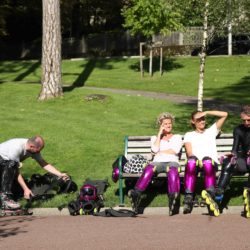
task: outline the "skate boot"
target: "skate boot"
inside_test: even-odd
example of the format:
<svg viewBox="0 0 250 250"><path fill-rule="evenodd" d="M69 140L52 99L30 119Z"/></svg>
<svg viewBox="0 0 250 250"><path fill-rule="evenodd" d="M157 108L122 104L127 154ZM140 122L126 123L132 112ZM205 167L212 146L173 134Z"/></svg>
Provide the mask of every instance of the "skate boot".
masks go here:
<svg viewBox="0 0 250 250"><path fill-rule="evenodd" d="M200 206L199 199L196 195L193 200L193 207L199 207Z"/></svg>
<svg viewBox="0 0 250 250"><path fill-rule="evenodd" d="M15 200L11 199L11 195L9 194L1 193L0 196L0 205L1 211L0 215L2 216L9 215L19 215L20 212L21 214L21 207L19 203L14 201Z"/></svg>
<svg viewBox="0 0 250 250"><path fill-rule="evenodd" d="M132 210L133 210L135 214L139 214L138 213L139 204L141 200L141 195L140 193L133 189L132 189L128 191L128 196L130 200L132 208Z"/></svg>
<svg viewBox="0 0 250 250"><path fill-rule="evenodd" d="M209 211L213 212L214 216L216 216L216 217L220 215L220 211L218 205L214 199L213 195L208 192L207 190L203 190L201 194L203 199L204 199L208 207Z"/></svg>
<svg viewBox="0 0 250 250"><path fill-rule="evenodd" d="M215 197L215 201L219 204L221 204L224 196L224 190L221 188L216 188Z"/></svg>
<svg viewBox="0 0 250 250"><path fill-rule="evenodd" d="M169 194L168 198L169 200L169 216L171 216L179 213L180 202L180 198L179 193L175 193L177 192Z"/></svg>
<svg viewBox="0 0 250 250"><path fill-rule="evenodd" d="M243 193L244 205L244 209L246 218L250 218L250 189L246 187L245 186Z"/></svg>
<svg viewBox="0 0 250 250"><path fill-rule="evenodd" d="M193 206L193 195L191 194L186 194L184 198L184 200L183 213L186 214L191 213Z"/></svg>

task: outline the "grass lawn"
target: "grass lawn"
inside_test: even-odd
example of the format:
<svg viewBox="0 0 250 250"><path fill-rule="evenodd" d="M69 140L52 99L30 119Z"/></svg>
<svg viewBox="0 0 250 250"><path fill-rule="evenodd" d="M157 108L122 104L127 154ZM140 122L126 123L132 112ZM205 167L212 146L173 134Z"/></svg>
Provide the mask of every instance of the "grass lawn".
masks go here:
<svg viewBox="0 0 250 250"><path fill-rule="evenodd" d="M118 94L112 94L106 91L85 89L80 86L93 86L119 88L127 88L192 95L196 96L196 89L198 74L198 58L177 58L166 64L171 66L161 78L156 72L152 79L147 74L142 80L137 69L138 59L97 60L63 61L63 84L73 84L75 88L71 91L66 91L63 98L42 102L36 100L40 87L39 83L40 75L40 62L26 61L0 62L1 73L0 78L0 105L1 125L0 142L15 137L29 137L40 133L45 139L46 145L43 151L44 158L61 170L69 173L80 187L85 178L103 179L108 177L111 185L105 194L105 206L112 206L118 203L118 198L115 194L117 190L117 184L111 183L111 166L116 157L123 152L123 139L125 135L154 135L157 131L154 121L160 112L171 111L176 117L175 132L183 133L190 129L189 124L189 115L196 107L188 105L177 105L165 100ZM208 58L206 79L215 77L216 67L228 65L225 69L220 69L224 74L217 77L222 85L218 88L218 81L210 82L210 88L214 91L205 90L205 97L212 96L223 89L232 89L249 75L248 67L249 61L248 57L224 58ZM237 103L245 103L249 102L248 92L245 90L221 96L225 100L230 100ZM22 173L28 177L34 172L44 173L33 160L29 159L24 162ZM48 202L42 204L47 207L56 206L75 198L75 194L65 197L59 196ZM164 191L152 199L148 205L153 206L165 206L167 201ZM239 122L238 116L230 115L223 132L231 132L233 127ZM83 98L91 94L103 94L109 96L104 102L94 101L87 101ZM230 204L242 204L241 197L237 196L230 200ZM231 71L231 78L224 76ZM239 100L233 94L240 96ZM175 83L171 84L174 78ZM188 89L184 84L188 84Z"/></svg>
<svg viewBox="0 0 250 250"><path fill-rule="evenodd" d="M62 64L62 76L64 85L73 85L74 87L89 86L117 88L131 89L151 91L197 96L197 91L199 72L199 57L177 57L173 58L165 59L163 66L164 72L163 76L160 76L158 68L159 60L154 59L154 74L151 78L146 70L145 77L141 78L139 70L139 59L98 59L64 60ZM207 57L205 69L204 90L204 97L211 97L237 103L248 103L250 99L245 93L250 91L250 76L249 72L250 66L250 56L233 56L231 57ZM20 81L25 82L40 82L40 63L37 61L4 61L0 63L0 82ZM148 60L144 59L145 69L148 69Z"/></svg>

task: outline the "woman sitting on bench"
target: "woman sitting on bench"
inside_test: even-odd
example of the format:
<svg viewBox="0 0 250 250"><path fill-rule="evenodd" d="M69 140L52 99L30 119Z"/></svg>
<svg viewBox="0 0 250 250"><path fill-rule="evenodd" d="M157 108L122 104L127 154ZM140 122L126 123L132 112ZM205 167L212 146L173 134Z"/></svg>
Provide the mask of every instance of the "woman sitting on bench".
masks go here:
<svg viewBox="0 0 250 250"><path fill-rule="evenodd" d="M180 185L179 170L178 172L179 164L179 159L178 155L183 145L181 135L176 135L172 133L174 118L171 114L167 113L163 113L158 117L157 122L159 126L159 131L157 136L152 136L151 141L151 150L154 157L153 162L147 165L144 169L142 174L136 183L135 188L128 191L128 195L131 201L133 210L138 214L138 209L141 198L142 192L146 190L147 187L150 183L154 175L163 172L167 172L168 180L169 211L169 215L179 213Z"/></svg>

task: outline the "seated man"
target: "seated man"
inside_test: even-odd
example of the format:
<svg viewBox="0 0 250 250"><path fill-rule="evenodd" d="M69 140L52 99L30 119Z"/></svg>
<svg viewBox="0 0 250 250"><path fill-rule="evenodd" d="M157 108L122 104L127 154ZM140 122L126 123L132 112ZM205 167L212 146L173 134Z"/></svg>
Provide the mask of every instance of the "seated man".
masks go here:
<svg viewBox="0 0 250 250"><path fill-rule="evenodd" d="M233 134L234 139L232 148L231 155L227 157L223 160L221 174L219 178L217 192L217 198L220 202L222 200L225 188L229 183L233 172L244 173L250 173L250 105L246 105L242 107L240 115L242 122L243 123L239 125L234 129ZM244 198L247 198L250 188L250 177L249 175L247 186L244 192Z"/></svg>
<svg viewBox="0 0 250 250"><path fill-rule="evenodd" d="M24 198L29 199L33 195L31 191L26 184L20 172L19 171L19 167L22 161L29 157L31 157L37 161L39 165L47 171L59 177L66 181L69 178L67 174L62 173L53 166L45 161L42 157L40 153L44 146L44 139L40 136L36 136L29 139L19 138L11 139L4 142L0 144L0 208L5 209L15 210L20 208L20 204L12 199L12 192L11 192L14 179L16 178L24 192Z"/></svg>
<svg viewBox="0 0 250 250"><path fill-rule="evenodd" d="M169 216L179 212L177 206L180 196L180 181L178 169L179 165L179 161L178 154L180 152L182 145L182 139L180 135L174 134L172 132L174 117L168 113L164 113L159 116L158 120L159 130L158 135L151 138L151 149L154 156L153 162L149 164L145 167L143 172L136 184L134 189L128 191L128 195L131 199L132 207L137 214L142 192L145 191L155 173L168 172L168 182L169 204Z"/></svg>

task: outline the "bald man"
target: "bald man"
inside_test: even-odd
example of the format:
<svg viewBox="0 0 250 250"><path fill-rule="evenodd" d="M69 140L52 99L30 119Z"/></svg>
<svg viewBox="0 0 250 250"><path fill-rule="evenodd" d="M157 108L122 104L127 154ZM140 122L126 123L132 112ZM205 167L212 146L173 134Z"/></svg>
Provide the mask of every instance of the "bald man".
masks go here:
<svg viewBox="0 0 250 250"><path fill-rule="evenodd" d="M11 192L14 179L16 179L22 188L24 192L24 198L29 199L33 195L31 190L28 187L19 171L20 166L22 161L29 157L33 158L39 165L47 171L65 180L69 179L68 174L62 173L58 170L52 165L45 161L39 152L45 147L44 139L40 136L36 136L28 139L24 138L16 138L8 140L0 144L0 203L0 207L14 210L20 208L20 204L12 199L12 192Z"/></svg>

